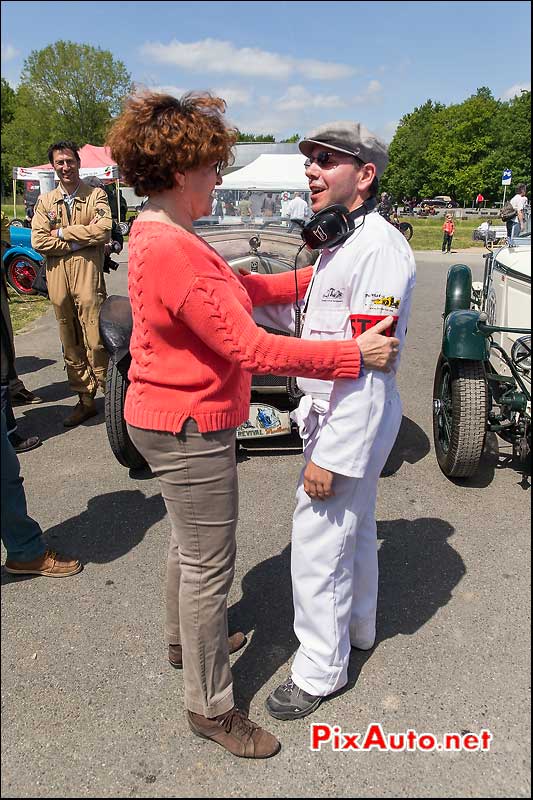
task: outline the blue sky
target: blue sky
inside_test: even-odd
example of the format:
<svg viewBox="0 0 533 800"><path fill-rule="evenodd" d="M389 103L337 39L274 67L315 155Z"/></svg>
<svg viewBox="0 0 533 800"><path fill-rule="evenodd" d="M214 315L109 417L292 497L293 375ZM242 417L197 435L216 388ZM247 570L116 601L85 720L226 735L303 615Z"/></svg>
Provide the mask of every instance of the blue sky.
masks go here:
<svg viewBox="0 0 533 800"><path fill-rule="evenodd" d="M111 51L115 58L122 60L137 85L179 94L192 89L210 89L226 99L229 119L244 132L273 133L277 140L298 133L302 135L321 123L343 119L359 120L390 142L400 118L429 99L448 104L462 101L482 86L488 86L496 98L509 99L523 88L530 89L531 13L530 2L278 2L59 2L2 2L2 76L16 87L24 61L29 54L61 39L97 46Z"/></svg>

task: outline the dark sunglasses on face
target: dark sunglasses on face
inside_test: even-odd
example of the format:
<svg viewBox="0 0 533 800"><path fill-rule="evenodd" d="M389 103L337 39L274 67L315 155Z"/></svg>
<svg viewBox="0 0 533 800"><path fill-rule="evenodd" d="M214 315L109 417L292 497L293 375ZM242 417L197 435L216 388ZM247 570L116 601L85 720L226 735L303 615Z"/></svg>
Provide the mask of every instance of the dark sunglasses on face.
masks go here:
<svg viewBox="0 0 533 800"><path fill-rule="evenodd" d="M316 156L311 156L305 159L304 165L306 169L316 162L319 167L329 169L334 168L341 163L338 159L339 154L323 150L325 151L319 151ZM353 155L354 159L357 163L358 159Z"/></svg>

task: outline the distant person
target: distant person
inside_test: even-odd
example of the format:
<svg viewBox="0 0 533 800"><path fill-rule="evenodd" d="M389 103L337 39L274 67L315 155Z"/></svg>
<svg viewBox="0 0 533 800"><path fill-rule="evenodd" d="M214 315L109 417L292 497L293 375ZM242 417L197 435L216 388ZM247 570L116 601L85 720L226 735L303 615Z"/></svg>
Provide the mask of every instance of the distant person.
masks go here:
<svg viewBox="0 0 533 800"><path fill-rule="evenodd" d="M241 219L249 221L252 215L251 206L249 195L245 195L239 200L238 207L239 215Z"/></svg>
<svg viewBox="0 0 533 800"><path fill-rule="evenodd" d="M287 212L289 219L289 233L296 227L302 228L304 226L306 219L309 214L309 206L303 198L300 192L295 192L294 197L288 205Z"/></svg>
<svg viewBox="0 0 533 800"><path fill-rule="evenodd" d="M526 192L527 190L526 184L521 183L516 186L516 194L511 198L510 203L516 211L516 217L506 222L507 232L508 237L511 239L519 236L521 232L525 227L526 217L526 210L528 206L528 201Z"/></svg>
<svg viewBox="0 0 533 800"><path fill-rule="evenodd" d="M380 196L380 200L377 206L377 212L389 222L392 211L392 204L389 196L386 192L382 192Z"/></svg>
<svg viewBox="0 0 533 800"><path fill-rule="evenodd" d="M57 318L69 385L72 391L78 394L79 400L72 413L63 420L64 427L74 427L97 414L94 398L98 387L105 391L108 356L100 337L98 322L100 308L106 297L106 291L103 270L104 260L104 245L111 240L112 216L106 192L99 188L91 188L80 179L80 158L78 145L70 141L60 141L51 145L47 153L59 179L58 188L39 197L32 222L32 246L46 257L46 272L49 296Z"/></svg>
<svg viewBox="0 0 533 800"><path fill-rule="evenodd" d="M261 210L264 217L272 217L275 211L276 205L275 201L272 196L272 193L267 193L263 201Z"/></svg>
<svg viewBox="0 0 533 800"><path fill-rule="evenodd" d="M451 252L451 248L453 236L455 232L455 224L452 213L447 213L445 217L444 223L442 227L443 233L442 252Z"/></svg>
<svg viewBox="0 0 533 800"><path fill-rule="evenodd" d="M20 474L20 463L7 432L6 417L2 408L1 415L1 538L7 553L4 568L6 572L17 575L38 575L56 578L71 576L81 571L82 566L79 560L68 558L47 548L42 536L42 528L28 515L23 480Z"/></svg>
<svg viewBox="0 0 533 800"><path fill-rule="evenodd" d="M288 209L290 201L290 196L289 192L285 191L281 194L280 201L280 214L282 218L282 225L287 225L288 215Z"/></svg>

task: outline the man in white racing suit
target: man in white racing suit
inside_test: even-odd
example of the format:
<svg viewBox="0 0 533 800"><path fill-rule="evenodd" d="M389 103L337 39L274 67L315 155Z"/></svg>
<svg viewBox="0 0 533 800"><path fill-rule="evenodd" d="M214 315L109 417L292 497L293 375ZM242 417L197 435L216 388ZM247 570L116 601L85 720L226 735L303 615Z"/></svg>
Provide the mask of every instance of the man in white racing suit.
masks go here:
<svg viewBox="0 0 533 800"><path fill-rule="evenodd" d="M282 720L300 719L316 709L323 698L346 685L350 648L370 649L375 643L378 584L378 567L375 510L378 479L397 436L403 414L396 380L397 359L390 373L365 370L359 379L330 381L297 379L304 396L295 414L303 440L305 465L299 478L293 522L291 568L295 614L294 629L300 644L293 663L290 678L270 694L265 705L271 715ZM391 314L396 318L392 330L403 348L415 278L415 264L412 251L401 233L383 219L373 208L379 181L388 161L386 145L361 124L340 122L320 126L298 145L305 156L314 220L327 207L337 203L354 213L353 230L340 244L323 248L304 302L303 338L324 340L352 338Z"/></svg>

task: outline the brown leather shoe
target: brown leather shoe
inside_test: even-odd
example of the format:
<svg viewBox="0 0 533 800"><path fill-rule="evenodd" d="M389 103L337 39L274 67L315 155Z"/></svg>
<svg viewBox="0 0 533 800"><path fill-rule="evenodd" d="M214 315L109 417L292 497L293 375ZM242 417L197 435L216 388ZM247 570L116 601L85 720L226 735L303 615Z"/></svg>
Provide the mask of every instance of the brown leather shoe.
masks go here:
<svg viewBox="0 0 533 800"><path fill-rule="evenodd" d="M97 414L97 410L93 399L89 402L83 402L80 400L75 407L71 415L70 415L63 420L64 427L74 427Z"/></svg>
<svg viewBox="0 0 533 800"><path fill-rule="evenodd" d="M182 669L183 665L182 651L182 647L180 644L174 645L168 645L168 658L170 665L177 669ZM241 649L246 644L247 640L246 636L241 632L236 632L236 633L228 637L229 653L231 654Z"/></svg>
<svg viewBox="0 0 533 800"><path fill-rule="evenodd" d="M21 562L7 559L4 566L5 570L9 573L22 575L27 574L32 574L58 578L71 576L80 572L82 568L81 562L77 559L73 560L66 557L51 550L47 550L43 555L27 562Z"/></svg>
<svg viewBox="0 0 533 800"><path fill-rule="evenodd" d="M274 756L281 748L280 742L271 734L248 719L244 712L234 706L230 711L211 719L191 711L187 712L189 725L193 734L201 738L214 741L238 757L259 759Z"/></svg>

